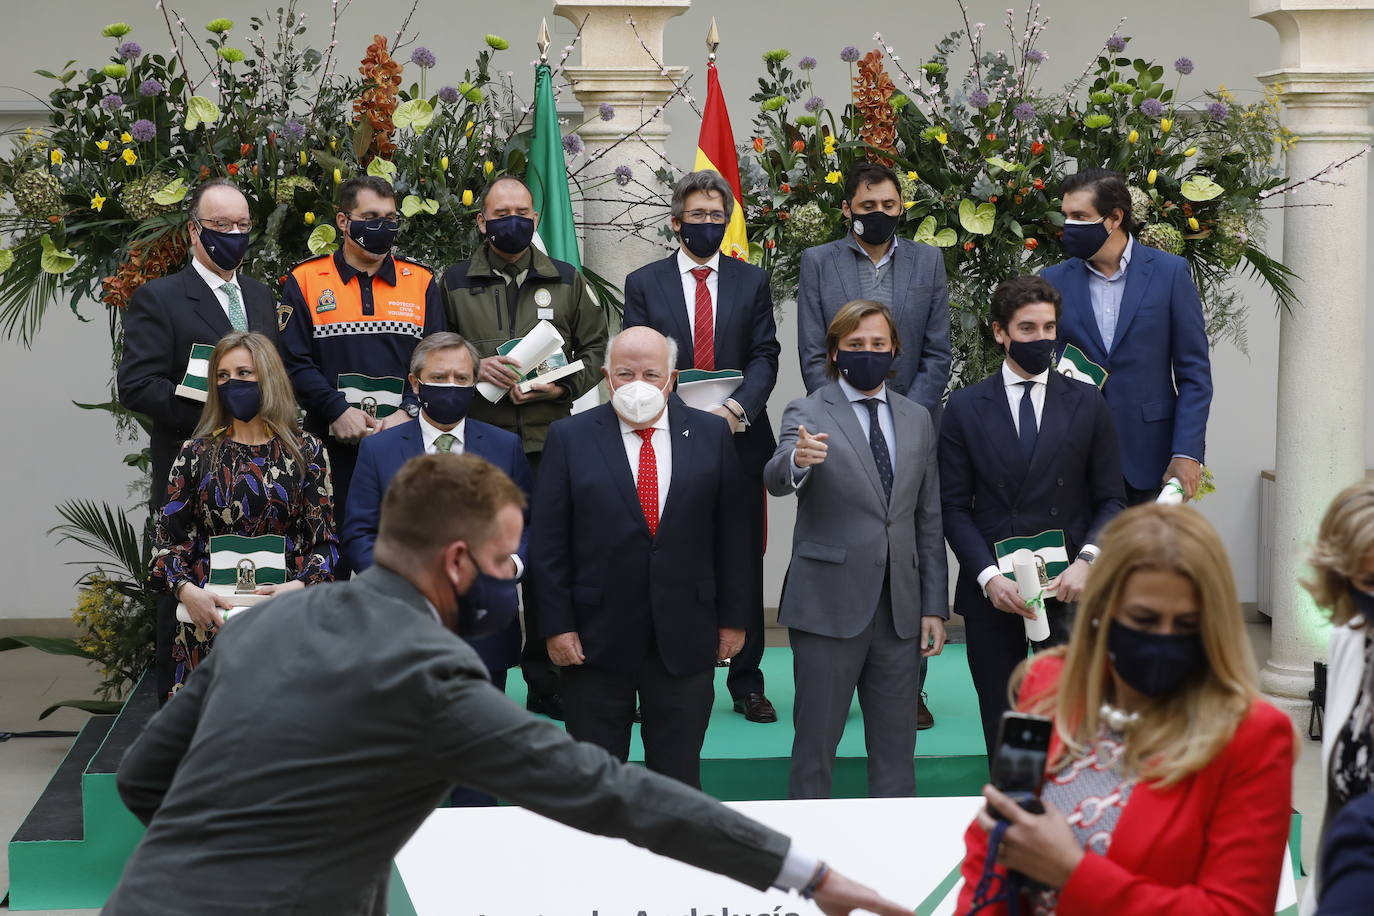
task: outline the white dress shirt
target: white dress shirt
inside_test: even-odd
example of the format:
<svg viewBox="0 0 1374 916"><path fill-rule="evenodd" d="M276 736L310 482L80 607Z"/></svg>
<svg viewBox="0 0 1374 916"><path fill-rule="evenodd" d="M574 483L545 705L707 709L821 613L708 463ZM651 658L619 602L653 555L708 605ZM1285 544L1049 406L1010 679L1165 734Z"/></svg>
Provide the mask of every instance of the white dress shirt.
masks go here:
<svg viewBox="0 0 1374 916"><path fill-rule="evenodd" d="M423 412L417 417L424 447L424 454L436 454L438 450L435 445L437 438L445 432L430 423ZM449 452L455 454L463 454L465 444L465 429L466 419L464 417L453 429L446 431L457 440L451 445Z"/></svg>
<svg viewBox="0 0 1374 916"><path fill-rule="evenodd" d="M655 455L657 471L658 512L661 521L668 493L672 470L672 453L667 408L652 425L653 433L650 439ZM639 457L643 440L639 434L617 415L631 475L636 491L639 484Z"/></svg>
<svg viewBox="0 0 1374 916"><path fill-rule="evenodd" d="M888 449L890 463L895 473L896 465L895 434L890 404L888 400L888 390L884 384L872 398L879 401L878 415L879 425ZM865 402L870 396L858 390L841 377L838 381L841 389L854 411L866 440L870 437L870 414ZM803 482L810 468L801 468L796 463L796 450L794 446L792 455L793 485L799 487ZM819 430L812 430L813 434Z"/></svg>
<svg viewBox="0 0 1374 916"><path fill-rule="evenodd" d="M193 267L210 288L215 296L226 317L230 317L228 294L221 288L227 283L234 286L239 292L240 303L244 305L245 319L247 315L246 306L236 270L227 282L208 268L197 258L193 256L191 260Z"/></svg>
<svg viewBox="0 0 1374 916"><path fill-rule="evenodd" d="M697 280L691 271L699 267L708 267L712 270L705 280L710 295L712 312L713 329L717 313L718 291L718 275L720 256L719 251L703 264L698 264L680 247L677 254L677 266L679 270L683 289L688 325L692 338L688 343L689 348L695 341L696 301Z"/></svg>
<svg viewBox="0 0 1374 916"><path fill-rule="evenodd" d="M1128 233L1127 242L1119 261L1118 270L1109 278L1096 268L1090 260L1083 260L1088 272L1088 288L1091 306L1096 323L1107 351L1111 350L1120 316L1120 311L1126 284L1126 275L1133 252L1134 239Z"/></svg>

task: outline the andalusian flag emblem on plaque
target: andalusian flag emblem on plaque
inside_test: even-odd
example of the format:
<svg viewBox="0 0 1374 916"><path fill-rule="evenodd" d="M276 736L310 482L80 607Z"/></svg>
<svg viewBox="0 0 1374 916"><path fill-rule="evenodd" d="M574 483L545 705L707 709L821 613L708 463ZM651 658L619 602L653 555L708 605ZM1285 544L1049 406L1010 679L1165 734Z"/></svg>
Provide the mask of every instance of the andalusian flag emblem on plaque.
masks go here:
<svg viewBox="0 0 1374 916"><path fill-rule="evenodd" d="M1062 374L1067 377L1094 384L1100 389L1105 383L1109 375L1108 371L1088 358L1076 345L1068 344L1058 360L1056 368Z"/></svg>
<svg viewBox="0 0 1374 916"><path fill-rule="evenodd" d="M214 349L213 345L203 344L194 344L191 349L184 378L174 391L177 396L203 402L207 401L209 384L208 376L210 360Z"/></svg>
<svg viewBox="0 0 1374 916"><path fill-rule="evenodd" d="M279 585L286 583L285 537L280 535L267 535L252 537L233 535L220 535L210 537L210 576L207 585L208 590L229 596L251 595L258 587L271 584Z"/></svg>
<svg viewBox="0 0 1374 916"><path fill-rule="evenodd" d="M386 377L378 378L357 374L339 374L338 379L338 388L345 396L349 404L376 418L383 419L400 408L404 392L405 380L397 377Z"/></svg>
<svg viewBox="0 0 1374 916"><path fill-rule="evenodd" d="M1012 555L1019 549L1028 549L1035 555L1037 568L1041 571L1042 586L1052 581L1069 566L1064 532L1060 529L1052 529L1033 536L1007 538L994 544L999 569L1005 577L1015 580Z"/></svg>

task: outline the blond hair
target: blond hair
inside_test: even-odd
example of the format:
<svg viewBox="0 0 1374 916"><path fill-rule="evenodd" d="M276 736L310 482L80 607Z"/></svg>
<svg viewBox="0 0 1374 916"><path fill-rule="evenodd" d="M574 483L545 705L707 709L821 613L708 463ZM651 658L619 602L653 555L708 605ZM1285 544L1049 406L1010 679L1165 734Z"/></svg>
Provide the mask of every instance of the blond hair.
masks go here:
<svg viewBox="0 0 1374 916"><path fill-rule="evenodd" d="M839 378L839 370L835 361L835 355L842 341L855 332L862 321L872 315L881 315L888 324L891 341L892 352L896 355L900 355L902 351L897 325L890 309L881 303L869 300L857 299L849 302L840 307L828 326L825 341L828 357L825 371L832 380Z"/></svg>
<svg viewBox="0 0 1374 916"><path fill-rule="evenodd" d="M208 439L214 444L213 459L218 460L218 450L232 430L233 418L219 398L216 376L220 364L228 353L240 347L247 350L253 362L262 395L262 400L259 416L296 465L303 480L306 469L301 444L301 431L298 421L298 410L290 380L275 347L269 339L258 332L232 330L217 342L209 361L207 398L194 437Z"/></svg>
<svg viewBox="0 0 1374 916"><path fill-rule="evenodd" d="M1226 551L1213 527L1191 507L1144 505L1123 512L1105 530L1099 544L1102 551L1078 604L1077 617L1068 647L1054 650L1065 660L1057 686L1027 698L1029 711L1053 716L1061 746L1047 768L1055 773L1089 750L1102 724L1099 711L1111 688L1107 650L1108 632L1128 579L1138 570L1167 571L1188 578L1196 592L1200 634L1205 652L1205 664L1173 694L1153 702L1126 734L1123 764L1127 773L1167 788L1208 765L1229 741L1258 695L1257 676Z"/></svg>
<svg viewBox="0 0 1374 916"><path fill-rule="evenodd" d="M1374 482L1362 481L1345 488L1330 504L1321 522L1310 558L1313 575L1301 583L1319 607L1327 611L1334 625L1349 624L1359 613L1348 592L1352 579L1358 575L1365 560L1374 550Z"/></svg>

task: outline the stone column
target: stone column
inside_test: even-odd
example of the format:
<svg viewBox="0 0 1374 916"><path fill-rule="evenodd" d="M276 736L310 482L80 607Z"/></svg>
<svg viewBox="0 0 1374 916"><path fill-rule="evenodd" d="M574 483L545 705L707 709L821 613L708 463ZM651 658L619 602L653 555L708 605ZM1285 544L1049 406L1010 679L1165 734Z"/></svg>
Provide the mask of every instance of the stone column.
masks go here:
<svg viewBox="0 0 1374 916"><path fill-rule="evenodd" d="M644 222L667 217L663 208L636 203L657 193L668 199L672 188L661 186L652 172L664 167L665 141L670 131L662 114L651 118L686 75L687 67L668 67L663 55L663 34L668 21L689 9L691 0L557 0L553 12L581 28L581 64L564 68L587 119L580 131L588 157L600 156L577 175L588 194L582 206L583 220L590 225L585 235L583 258L586 266L619 287L630 271L667 254L665 250L649 240L600 228L596 224ZM617 167L629 168L633 180L623 186L614 180ZM600 105L613 105L616 114L610 121L600 119ZM638 136L620 143L625 134L638 130ZM633 17L634 29L627 23Z"/></svg>
<svg viewBox="0 0 1374 916"><path fill-rule="evenodd" d="M1282 261L1299 275L1293 286L1299 303L1281 318L1278 377L1275 520L1272 561L1273 626L1271 655L1261 670L1262 690L1306 725L1313 661L1326 658L1327 627L1298 581L1308 574L1306 559L1321 517L1333 496L1363 476L1365 468L1367 161L1360 159L1326 178L1332 183L1308 183L1290 194L1288 203L1305 205L1284 211ZM1368 110L1374 99L1374 1L1356 0L1251 0L1251 15L1272 24L1281 37L1279 69L1258 75L1262 82L1282 87L1286 125L1301 138L1287 153L1287 175L1300 180L1358 152L1372 141Z"/></svg>

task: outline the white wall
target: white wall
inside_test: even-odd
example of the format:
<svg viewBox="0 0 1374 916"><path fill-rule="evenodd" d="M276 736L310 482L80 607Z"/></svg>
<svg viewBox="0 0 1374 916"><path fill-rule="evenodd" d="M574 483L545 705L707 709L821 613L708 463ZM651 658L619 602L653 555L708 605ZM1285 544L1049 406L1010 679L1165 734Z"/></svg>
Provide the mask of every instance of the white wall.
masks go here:
<svg viewBox="0 0 1374 916"><path fill-rule="evenodd" d="M81 325L61 303L54 305L34 351L0 343L0 388L9 394L0 406L5 432L0 458L0 580L7 583L0 617L57 617L70 611L74 571L62 563L80 554L55 549L43 532L57 521L51 506L64 498L81 496L133 503L124 493L130 476L119 460L132 447L115 441L106 417L75 410L69 401L101 399L109 375L102 305L83 307L98 321ZM737 140L748 138L761 52L781 46L820 59L815 90L838 109L845 99L847 68L837 60L841 46L874 47L873 32L882 31L907 66L917 66L942 35L962 26L954 0L874 0L840 10L824 0L777 2L701 0L668 27L664 63L701 68L704 36L712 16L717 17L723 41L718 61ZM1259 96L1255 73L1277 66L1277 37L1270 27L1249 18L1246 0L1158 0L1148 5L1082 0L1047 0L1042 7L1053 20L1040 46L1051 54L1039 85L1054 88L1078 74L1123 14L1133 17L1121 31L1133 37L1130 52L1166 63L1186 54L1197 66L1186 86L1199 89L1223 82L1245 100ZM1220 490L1200 506L1229 544L1243 601L1255 601L1259 472L1273 465L1278 324L1272 302L1256 285L1247 284L1245 298L1250 310L1250 356L1225 345L1214 353L1215 398L1209 434L1208 460ZM98 31L108 20L128 20L145 51L169 47L159 14L147 0L52 0L27 7L0 37L0 106L29 92L46 93L46 81L30 73L35 67L55 68L69 58L95 66L111 47ZM414 20L422 44L436 51L441 61L431 82L457 82L489 31L513 42L501 65L532 85L533 40L541 16L548 15L557 53L572 31L545 0L485 4L424 0ZM339 48L344 61L356 60L374 32L393 34L408 4L354 4L339 31ZM793 506L791 499L770 501L770 548L766 564L768 601L775 604L789 553ZM789 400L802 394L795 352L795 322L786 314L778 331L783 345L782 372L770 408L776 420ZM698 122L685 104L671 106L669 156L685 168L691 164ZM193 30L227 12L243 26L259 8L252 2L230 11L221 0L181 0L179 8ZM999 29L1005 3L972 0L969 18L988 23L989 47L1007 46ZM313 36L320 37L328 14L327 0L303 0ZM1280 220L1274 219L1270 247L1279 252ZM1368 400L1368 390L1331 393ZM704 79L693 80L694 95L704 96ZM1313 462L1321 462L1322 444L1312 443ZM1340 245L1340 227L1332 226L1330 243ZM1350 257L1367 259L1368 251L1351 251Z"/></svg>

